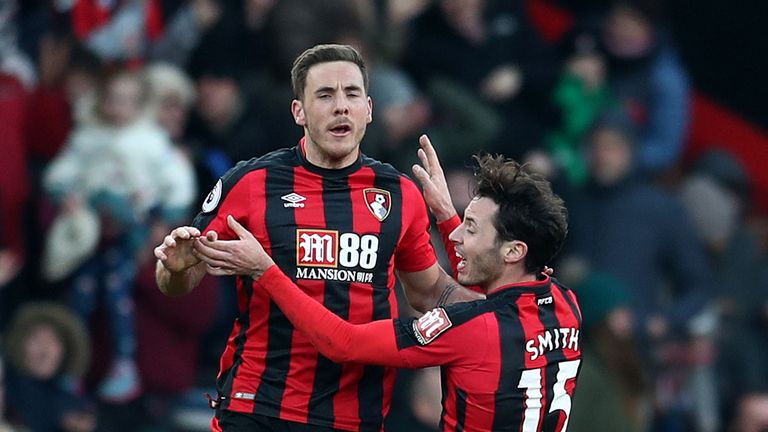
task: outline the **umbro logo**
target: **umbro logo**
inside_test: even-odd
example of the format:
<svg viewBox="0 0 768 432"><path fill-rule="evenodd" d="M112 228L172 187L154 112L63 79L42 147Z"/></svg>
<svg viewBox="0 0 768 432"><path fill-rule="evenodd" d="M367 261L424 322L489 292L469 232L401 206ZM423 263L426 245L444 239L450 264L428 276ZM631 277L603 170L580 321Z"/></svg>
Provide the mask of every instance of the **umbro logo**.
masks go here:
<svg viewBox="0 0 768 432"><path fill-rule="evenodd" d="M290 207L295 208L302 208L306 205L302 202L306 200L306 197L300 195L292 192L292 193L282 196L281 199L285 201L284 206L286 208Z"/></svg>

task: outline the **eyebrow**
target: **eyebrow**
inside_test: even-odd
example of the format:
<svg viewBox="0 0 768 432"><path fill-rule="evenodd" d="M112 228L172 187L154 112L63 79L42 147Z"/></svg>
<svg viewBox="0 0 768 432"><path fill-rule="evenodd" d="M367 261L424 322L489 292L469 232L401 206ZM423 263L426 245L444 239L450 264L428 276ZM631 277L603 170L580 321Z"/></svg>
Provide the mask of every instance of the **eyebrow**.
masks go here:
<svg viewBox="0 0 768 432"><path fill-rule="evenodd" d="M336 91L336 87L328 86L324 86L319 88L313 93L317 94L324 93L332 93ZM360 86L352 84L353 85L348 85L343 88L346 91L355 91L362 92L362 88Z"/></svg>

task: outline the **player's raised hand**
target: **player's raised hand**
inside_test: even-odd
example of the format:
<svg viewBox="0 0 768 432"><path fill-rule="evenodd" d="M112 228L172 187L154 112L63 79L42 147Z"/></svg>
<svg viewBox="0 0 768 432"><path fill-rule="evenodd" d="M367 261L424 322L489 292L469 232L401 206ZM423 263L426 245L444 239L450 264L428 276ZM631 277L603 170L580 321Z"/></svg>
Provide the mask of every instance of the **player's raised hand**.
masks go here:
<svg viewBox="0 0 768 432"><path fill-rule="evenodd" d="M445 176L436 152L427 135L421 135L419 142L421 147L417 153L422 165L414 164L412 168L414 175L422 185L424 198L430 210L435 217L438 223L450 219L457 213L451 199Z"/></svg>
<svg viewBox="0 0 768 432"><path fill-rule="evenodd" d="M258 240L244 227L230 215L227 219L228 226L239 238L235 240L219 240L215 232L210 232L195 243L194 248L195 253L206 265L206 271L213 275L243 275L258 279L268 267L274 264L273 260L266 252Z"/></svg>
<svg viewBox="0 0 768 432"><path fill-rule="evenodd" d="M197 228L189 226L183 226L174 229L166 236L161 244L154 249L154 255L163 265L167 269L173 272L180 272L201 262L193 253L193 244L200 235L200 231Z"/></svg>

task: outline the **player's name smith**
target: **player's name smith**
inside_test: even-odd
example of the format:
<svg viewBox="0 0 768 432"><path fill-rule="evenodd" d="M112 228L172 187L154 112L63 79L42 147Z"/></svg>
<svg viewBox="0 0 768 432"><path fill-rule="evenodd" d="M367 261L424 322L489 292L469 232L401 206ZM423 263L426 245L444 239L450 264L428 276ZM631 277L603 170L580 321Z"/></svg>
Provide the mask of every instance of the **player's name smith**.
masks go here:
<svg viewBox="0 0 768 432"><path fill-rule="evenodd" d="M538 335L534 338L528 339L526 343L526 351L531 353L530 361L535 360L546 352L562 349L567 349L575 351L579 351L579 329L573 328L557 328L545 330L543 334Z"/></svg>
<svg viewBox="0 0 768 432"><path fill-rule="evenodd" d="M298 267L296 273L296 279L325 280L330 280L344 282L371 283L373 279L373 273L360 271L340 269L328 268Z"/></svg>

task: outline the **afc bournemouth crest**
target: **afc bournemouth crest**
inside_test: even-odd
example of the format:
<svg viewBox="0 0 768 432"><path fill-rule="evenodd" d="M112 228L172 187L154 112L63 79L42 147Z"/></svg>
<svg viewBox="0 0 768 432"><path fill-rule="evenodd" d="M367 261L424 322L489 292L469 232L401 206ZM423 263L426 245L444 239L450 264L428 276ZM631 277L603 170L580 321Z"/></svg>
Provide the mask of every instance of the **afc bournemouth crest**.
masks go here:
<svg viewBox="0 0 768 432"><path fill-rule="evenodd" d="M389 191L376 188L368 188L363 191L365 201L368 208L375 217L380 221L384 221L390 212L391 206L391 196Z"/></svg>

